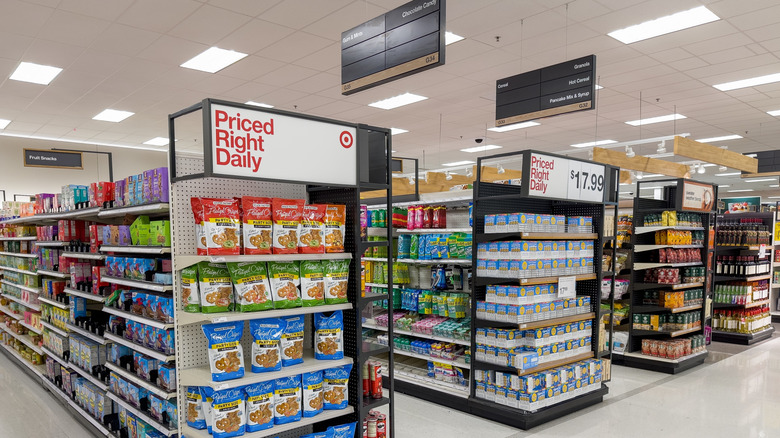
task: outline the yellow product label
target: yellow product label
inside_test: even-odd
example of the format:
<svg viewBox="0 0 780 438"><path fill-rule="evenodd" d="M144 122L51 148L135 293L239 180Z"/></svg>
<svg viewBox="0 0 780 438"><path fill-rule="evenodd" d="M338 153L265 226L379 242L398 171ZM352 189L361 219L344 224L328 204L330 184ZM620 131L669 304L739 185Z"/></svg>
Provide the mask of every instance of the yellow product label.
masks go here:
<svg viewBox="0 0 780 438"><path fill-rule="evenodd" d="M282 335L282 338L286 339L290 338L301 337L303 336L303 331L299 331L301 332L286 333Z"/></svg>
<svg viewBox="0 0 780 438"><path fill-rule="evenodd" d="M201 281L205 283L209 283L211 285L228 284L232 284L231 278L229 277L218 277L210 278L206 277L208 278L202 278Z"/></svg>
<svg viewBox="0 0 780 438"><path fill-rule="evenodd" d="M231 342L222 343L216 344L214 344L210 347L213 349L221 349L226 348L237 347L239 343L238 341L233 341Z"/></svg>
<svg viewBox="0 0 780 438"><path fill-rule="evenodd" d="M238 219L230 218L209 218L209 222L211 223L227 225L236 225L240 224Z"/></svg>
<svg viewBox="0 0 780 438"><path fill-rule="evenodd" d="M252 276L238 279L236 280L236 284L243 284L247 283L260 282L266 279L268 277L260 275L255 275L257 276Z"/></svg>
<svg viewBox="0 0 780 438"><path fill-rule="evenodd" d="M276 221L277 226L278 225L285 226L295 226L299 225L299 221L292 221L278 220L280 221Z"/></svg>
<svg viewBox="0 0 780 438"><path fill-rule="evenodd" d="M284 389L277 388L276 390L275 388L275 394L278 395L285 396L296 395L298 390L298 388L294 388Z"/></svg>
<svg viewBox="0 0 780 438"><path fill-rule="evenodd" d="M329 384L334 385L345 385L348 383L348 379L329 379L328 382Z"/></svg>
<svg viewBox="0 0 780 438"><path fill-rule="evenodd" d="M213 405L213 409L218 410L223 410L239 406L240 402L240 400L236 400L234 401L218 404Z"/></svg>
<svg viewBox="0 0 780 438"><path fill-rule="evenodd" d="M322 383L317 383L319 384L310 385L306 386L305 389L310 390L317 390L322 388Z"/></svg>
<svg viewBox="0 0 780 438"><path fill-rule="evenodd" d="M257 226L271 227L272 225L272 221L270 220L249 220L245 223L248 225Z"/></svg>
<svg viewBox="0 0 780 438"><path fill-rule="evenodd" d="M248 397L248 401L251 402L262 402L268 400L272 397L273 393L269 393L267 394L263 394L261 395Z"/></svg>
<svg viewBox="0 0 780 438"><path fill-rule="evenodd" d="M297 275L290 273L277 273L276 275L275 273L273 278L283 280L293 281L299 279L298 275Z"/></svg>
<svg viewBox="0 0 780 438"><path fill-rule="evenodd" d="M281 342L278 340L259 340L259 339L254 342L259 345L270 346L274 346L279 344Z"/></svg>
<svg viewBox="0 0 780 438"><path fill-rule="evenodd" d="M322 335L331 334L337 334L341 332L341 329L319 329L321 330L317 330L317 333Z"/></svg>
<svg viewBox="0 0 780 438"><path fill-rule="evenodd" d="M316 273L312 274L305 274L303 277L313 281L318 281L323 280L323 275L321 274Z"/></svg>

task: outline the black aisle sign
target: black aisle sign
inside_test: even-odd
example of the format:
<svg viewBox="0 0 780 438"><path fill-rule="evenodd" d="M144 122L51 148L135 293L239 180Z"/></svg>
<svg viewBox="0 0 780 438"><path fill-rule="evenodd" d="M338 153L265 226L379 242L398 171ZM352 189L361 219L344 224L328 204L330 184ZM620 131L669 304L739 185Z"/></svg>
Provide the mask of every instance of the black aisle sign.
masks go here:
<svg viewBox="0 0 780 438"><path fill-rule="evenodd" d="M63 168L74 169L83 169L82 156L82 152L68 152L48 150L28 149L24 149L24 167L31 167Z"/></svg>
<svg viewBox="0 0 780 438"><path fill-rule="evenodd" d="M347 95L403 77L445 63L445 0L414 0L354 28L342 33L341 69L342 94Z"/></svg>
<svg viewBox="0 0 780 438"><path fill-rule="evenodd" d="M596 55L588 56L498 80L496 84L496 126L502 126L539 118L577 111L593 109L595 105L595 71Z"/></svg>

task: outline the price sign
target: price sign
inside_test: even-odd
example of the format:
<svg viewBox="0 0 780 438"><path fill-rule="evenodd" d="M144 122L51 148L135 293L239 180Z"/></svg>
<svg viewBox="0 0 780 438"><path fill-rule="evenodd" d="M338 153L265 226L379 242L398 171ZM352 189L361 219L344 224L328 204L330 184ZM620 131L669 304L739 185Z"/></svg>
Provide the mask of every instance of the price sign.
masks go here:
<svg viewBox="0 0 780 438"><path fill-rule="evenodd" d="M564 277L559 277L558 282L558 293L557 295L559 299L570 298L576 298L576 276L566 276Z"/></svg>
<svg viewBox="0 0 780 438"><path fill-rule="evenodd" d="M759 258L765 258L767 255L766 244L761 244L759 247L759 255L758 253Z"/></svg>
<svg viewBox="0 0 780 438"><path fill-rule="evenodd" d="M605 178L604 173L604 166L588 163L576 161L569 161L568 189L568 198L589 201L599 202L603 201L604 197Z"/></svg>
<svg viewBox="0 0 780 438"><path fill-rule="evenodd" d="M561 157L551 156L533 153L530 162L527 180L524 179L524 185L527 181L529 195L536 196L596 202L603 202L605 187L605 166L598 164L573 160Z"/></svg>

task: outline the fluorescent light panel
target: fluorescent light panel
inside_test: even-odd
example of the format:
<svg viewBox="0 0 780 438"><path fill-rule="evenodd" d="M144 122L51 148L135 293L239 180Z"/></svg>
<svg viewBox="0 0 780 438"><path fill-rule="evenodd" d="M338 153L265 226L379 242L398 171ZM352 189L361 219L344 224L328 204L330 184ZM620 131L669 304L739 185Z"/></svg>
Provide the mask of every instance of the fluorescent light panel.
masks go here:
<svg viewBox="0 0 780 438"><path fill-rule="evenodd" d="M105 121L117 123L122 121L135 114L133 112L123 111L110 109L106 109L97 115L93 117L93 120Z"/></svg>
<svg viewBox="0 0 780 438"><path fill-rule="evenodd" d="M715 174L715 176L721 177L734 176L741 175L741 172L731 172L727 173L723 173Z"/></svg>
<svg viewBox="0 0 780 438"><path fill-rule="evenodd" d="M274 106L272 105L267 104L253 101L250 100L250 101L245 102L245 104L259 107L266 108L274 108Z"/></svg>
<svg viewBox="0 0 780 438"><path fill-rule="evenodd" d="M642 186L641 189L658 189L663 188L663 186Z"/></svg>
<svg viewBox="0 0 780 438"><path fill-rule="evenodd" d="M755 191L752 189L732 189L734 190L730 190L726 191L729 193L744 192L750 192Z"/></svg>
<svg viewBox="0 0 780 438"><path fill-rule="evenodd" d="M482 146L478 146L469 148L461 149L462 152L473 153L481 152L496 149L502 148L502 146L496 145L484 145Z"/></svg>
<svg viewBox="0 0 780 438"><path fill-rule="evenodd" d="M48 85L62 70L62 68L55 67L25 62L21 62L20 64L10 77L10 79L20 81L44 85Z"/></svg>
<svg viewBox="0 0 780 438"><path fill-rule="evenodd" d="M11 121L9 120L4 119L0 119L0 129L4 129L9 125Z"/></svg>
<svg viewBox="0 0 780 438"><path fill-rule="evenodd" d="M595 88L596 90L603 89L604 87L597 84L596 83Z"/></svg>
<svg viewBox="0 0 780 438"><path fill-rule="evenodd" d="M215 73L236 62L249 55L237 51L221 49L217 47L212 47L180 65L182 67L211 73Z"/></svg>
<svg viewBox="0 0 780 438"><path fill-rule="evenodd" d="M756 179L747 179L743 180L743 182L750 183L776 181L778 181L778 178L760 178Z"/></svg>
<svg viewBox="0 0 780 438"><path fill-rule="evenodd" d="M404 129L398 128L391 128L391 135L395 135L405 133L410 131Z"/></svg>
<svg viewBox="0 0 780 438"><path fill-rule="evenodd" d="M630 44L639 41L678 31L721 19L705 7L701 6L699 7L655 19L608 33L608 35L626 44Z"/></svg>
<svg viewBox="0 0 780 438"><path fill-rule="evenodd" d="M488 128L489 131L498 132L503 132L526 128L540 125L540 123L532 121L528 121L519 123L497 127Z"/></svg>
<svg viewBox="0 0 780 438"><path fill-rule="evenodd" d="M643 119L624 122L627 124L634 126L646 125L651 124L669 121L681 119L685 119L686 116L679 114L672 114L668 115Z"/></svg>
<svg viewBox="0 0 780 438"><path fill-rule="evenodd" d="M695 141L705 143L706 143L731 140L744 138L742 136L738 135L727 135L729 136L724 136L708 138L700 139L695 140Z"/></svg>
<svg viewBox="0 0 780 438"><path fill-rule="evenodd" d="M166 137L155 137L143 143L143 144L157 146L163 146L168 144L170 140Z"/></svg>
<svg viewBox="0 0 780 438"><path fill-rule="evenodd" d="M722 91L728 91L743 88L757 86L776 82L780 82L780 73L773 74L757 77L735 81L713 85L713 87Z"/></svg>
<svg viewBox="0 0 780 438"><path fill-rule="evenodd" d="M442 166L452 167L453 166L459 166L471 164L475 164L475 162L466 160L462 161L460 161L447 163L443 163Z"/></svg>
<svg viewBox="0 0 780 438"><path fill-rule="evenodd" d="M767 113L772 116L780 116L780 110L771 110L773 111L768 111Z"/></svg>
<svg viewBox="0 0 780 438"><path fill-rule="evenodd" d="M460 41L464 39L464 37L460 36L446 30L445 35L445 45L449 45Z"/></svg>
<svg viewBox="0 0 780 438"><path fill-rule="evenodd" d="M404 93L404 94L396 96L390 98L375 102L369 104L369 106L382 109L388 110L396 108L428 99L428 98L423 96L417 95L410 93Z"/></svg>
<svg viewBox="0 0 780 438"><path fill-rule="evenodd" d="M146 150L158 152L167 152L167 149L165 149L154 147L147 147L97 142L90 140L77 140L40 136L32 135L16 134L0 132L0 136L4 136L18 138L23 138L48 141L80 144L85 145L101 146L121 148Z"/></svg>
<svg viewBox="0 0 780 438"><path fill-rule="evenodd" d="M589 142L569 145L572 147L579 148L581 148L594 146L598 146L616 143L618 142L614 140L601 140L599 141Z"/></svg>

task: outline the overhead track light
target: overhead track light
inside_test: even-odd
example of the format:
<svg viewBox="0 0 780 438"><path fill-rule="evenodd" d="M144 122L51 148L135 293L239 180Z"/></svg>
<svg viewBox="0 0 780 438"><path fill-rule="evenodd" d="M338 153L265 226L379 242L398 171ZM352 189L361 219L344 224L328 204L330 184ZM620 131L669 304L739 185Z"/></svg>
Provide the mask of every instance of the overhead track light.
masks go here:
<svg viewBox="0 0 780 438"><path fill-rule="evenodd" d="M632 158L636 155L632 148L630 146L626 146L626 155L628 158Z"/></svg>

